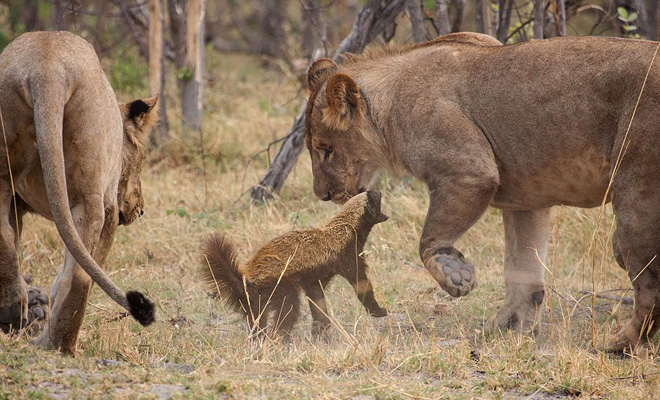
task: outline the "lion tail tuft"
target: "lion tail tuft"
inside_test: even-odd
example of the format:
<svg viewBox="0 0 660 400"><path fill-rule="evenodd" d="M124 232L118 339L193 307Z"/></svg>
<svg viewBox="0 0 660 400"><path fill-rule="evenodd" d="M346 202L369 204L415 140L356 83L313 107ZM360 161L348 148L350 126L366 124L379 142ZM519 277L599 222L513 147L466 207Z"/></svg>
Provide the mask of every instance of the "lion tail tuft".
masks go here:
<svg viewBox="0 0 660 400"><path fill-rule="evenodd" d="M140 292L134 291L128 291L126 294L126 299L128 303L129 312L142 326L147 326L155 321L155 305L150 299Z"/></svg>
<svg viewBox="0 0 660 400"><path fill-rule="evenodd" d="M203 256L202 263L202 274L213 290L216 290L219 296L231 307L236 311L245 315L249 315L248 311L249 307L248 296L254 299L257 295L253 287L254 285L248 282L244 286L243 277L239 270L236 252L234 245L221 234L214 234L205 241L202 246L202 252Z"/></svg>

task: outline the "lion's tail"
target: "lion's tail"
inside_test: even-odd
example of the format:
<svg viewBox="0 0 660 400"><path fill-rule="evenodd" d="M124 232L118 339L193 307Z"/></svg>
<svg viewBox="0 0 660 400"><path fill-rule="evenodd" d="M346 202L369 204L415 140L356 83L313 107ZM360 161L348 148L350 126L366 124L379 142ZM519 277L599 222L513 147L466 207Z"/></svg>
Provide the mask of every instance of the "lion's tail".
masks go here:
<svg viewBox="0 0 660 400"><path fill-rule="evenodd" d="M59 67L51 70L43 70L31 76L28 80L29 93L33 106L37 145L44 176L45 189L55 225L67 248L84 271L114 300L131 313L134 318L143 325L150 325L155 319L155 305L148 297L137 291L124 292L106 275L87 250L75 226L68 197L63 148L63 118L68 89L66 85L67 79L65 71Z"/></svg>
<svg viewBox="0 0 660 400"><path fill-rule="evenodd" d="M203 260L202 274L212 289L216 291L221 298L236 311L250 316L250 305L249 300L258 298L257 290L253 284L244 280L242 275L239 270L239 266L234 245L221 234L214 234L204 241L202 248Z"/></svg>

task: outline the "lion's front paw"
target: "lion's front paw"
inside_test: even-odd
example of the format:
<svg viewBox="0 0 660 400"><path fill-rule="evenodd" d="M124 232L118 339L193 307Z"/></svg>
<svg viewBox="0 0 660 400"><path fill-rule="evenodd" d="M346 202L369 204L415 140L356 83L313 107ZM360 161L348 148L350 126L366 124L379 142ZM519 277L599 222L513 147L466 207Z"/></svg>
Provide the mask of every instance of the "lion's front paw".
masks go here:
<svg viewBox="0 0 660 400"><path fill-rule="evenodd" d="M466 295L475 287L476 283L475 270L474 266L466 262L460 253L456 254L436 254L430 257L425 263L426 268L445 291L454 297L458 297Z"/></svg>
<svg viewBox="0 0 660 400"><path fill-rule="evenodd" d="M544 293L544 289L536 290L529 294L530 290L513 290L514 295L502 305L498 313L495 317L491 318L487 325L487 330L491 332L510 329L520 333L524 333L529 332L538 333L538 325L541 316Z"/></svg>

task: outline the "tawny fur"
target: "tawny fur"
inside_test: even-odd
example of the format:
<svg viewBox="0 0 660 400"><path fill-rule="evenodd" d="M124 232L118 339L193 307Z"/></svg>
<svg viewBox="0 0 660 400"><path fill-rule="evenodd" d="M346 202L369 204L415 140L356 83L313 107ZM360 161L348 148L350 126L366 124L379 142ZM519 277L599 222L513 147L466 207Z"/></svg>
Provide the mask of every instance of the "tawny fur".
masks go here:
<svg viewBox="0 0 660 400"><path fill-rule="evenodd" d="M113 241L118 224L128 225L142 213L142 198L139 175L144 155L140 141L144 139L157 119L157 96L119 105L91 44L70 32L32 32L20 36L7 46L0 56L0 109L3 119L3 139L0 143L0 152L6 155L0 162L0 309L4 309L0 325L4 331L17 330L22 326L27 314L25 283L20 276L16 256L24 213L31 212L53 220L66 246L64 266L51 290L51 319L35 343L43 348L55 348L67 353L73 353L87 302L88 292L94 281L114 300L129 311L144 324L151 323L154 305L138 293L124 293L101 270Z"/></svg>
<svg viewBox="0 0 660 400"><path fill-rule="evenodd" d="M323 288L336 275L341 275L352 284L359 299L372 316L383 316L387 313L375 300L372 287L367 275L367 265L361 255L368 235L374 225L387 219L380 209L380 193L368 192L356 196L344 205L343 209L323 228L289 232L274 239L259 249L247 263L238 265L235 247L220 234L214 235L204 242L202 249L204 255L202 272L210 287L236 311L243 313L247 318L250 326L260 331L267 328L287 335L297 320L299 307L299 296L301 289L309 298L314 324L314 333L320 333L329 326Z"/></svg>
<svg viewBox="0 0 660 400"><path fill-rule="evenodd" d="M475 269L453 245L491 205L503 209L506 248L505 265L506 298L498 313L489 323L490 329L511 328L518 331L537 330L545 294L544 272L550 225L550 206L559 205L594 207L612 200L618 228L613 236L614 252L619 265L628 272L635 290L635 312L624 328L602 346L613 352L646 343L660 328L660 210L660 134L660 60L657 43L613 38L575 37L536 40L504 47L485 35L461 33L410 46L388 46L345 57L339 65L325 58L311 65L308 76L310 94L306 116L306 145L311 156L314 190L319 198L341 203L370 186L379 170L406 171L428 185L430 204L418 251L427 270L451 296L464 296L475 287Z"/></svg>

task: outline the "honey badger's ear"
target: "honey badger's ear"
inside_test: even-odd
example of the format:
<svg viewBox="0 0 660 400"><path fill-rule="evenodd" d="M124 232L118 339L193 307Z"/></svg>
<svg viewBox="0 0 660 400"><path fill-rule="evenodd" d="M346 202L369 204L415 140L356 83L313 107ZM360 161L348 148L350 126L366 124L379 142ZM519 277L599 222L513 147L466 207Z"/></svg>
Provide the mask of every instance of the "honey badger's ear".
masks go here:
<svg viewBox="0 0 660 400"><path fill-rule="evenodd" d="M310 67L308 71L307 82L309 91L312 92L317 91L328 79L332 74L336 72L338 67L336 63L331 60L327 58L321 58L313 63Z"/></svg>
<svg viewBox="0 0 660 400"><path fill-rule="evenodd" d="M359 89L355 81L347 75L339 73L332 76L328 81L326 88L326 93L327 107L323 111L324 122L329 125L333 126L339 130L343 130L347 129L350 118L355 115L354 110L358 109L358 101L360 97Z"/></svg>

